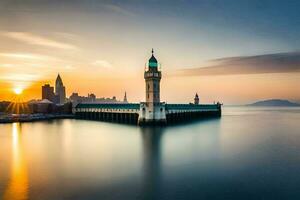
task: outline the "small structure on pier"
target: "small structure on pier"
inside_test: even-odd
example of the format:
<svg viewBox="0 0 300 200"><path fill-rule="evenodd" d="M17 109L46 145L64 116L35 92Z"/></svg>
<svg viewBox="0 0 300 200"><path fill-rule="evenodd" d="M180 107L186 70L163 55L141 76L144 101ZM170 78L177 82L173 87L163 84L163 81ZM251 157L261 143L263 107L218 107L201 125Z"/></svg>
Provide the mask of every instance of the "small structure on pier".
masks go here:
<svg viewBox="0 0 300 200"><path fill-rule="evenodd" d="M139 103L127 103L127 97L125 92L124 103L105 103L101 104L97 103L80 103L74 108L74 112L77 118L95 120L134 124L145 125L177 123L177 122L209 117L221 117L221 104L199 104L199 98L197 92L194 99L194 104L169 104L160 101L160 82L162 75L161 71L158 68L158 64L157 60L154 56L154 52L152 48L152 55L148 63L148 67L145 69L144 76L146 88L146 101Z"/></svg>
<svg viewBox="0 0 300 200"><path fill-rule="evenodd" d="M196 94L194 100L194 104L197 105L199 105L199 97L197 93Z"/></svg>
<svg viewBox="0 0 300 200"><path fill-rule="evenodd" d="M124 103L128 103L126 91L124 97L123 101Z"/></svg>

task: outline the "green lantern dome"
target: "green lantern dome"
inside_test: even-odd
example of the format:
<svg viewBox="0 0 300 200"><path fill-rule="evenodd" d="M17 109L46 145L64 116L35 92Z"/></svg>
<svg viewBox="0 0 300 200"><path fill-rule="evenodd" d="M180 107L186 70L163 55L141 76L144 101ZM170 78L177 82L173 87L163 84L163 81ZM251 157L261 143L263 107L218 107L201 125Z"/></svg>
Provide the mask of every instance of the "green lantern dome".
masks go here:
<svg viewBox="0 0 300 200"><path fill-rule="evenodd" d="M149 67L157 67L158 65L157 60L154 56L153 54L154 52L152 48L152 55L150 59L149 60Z"/></svg>

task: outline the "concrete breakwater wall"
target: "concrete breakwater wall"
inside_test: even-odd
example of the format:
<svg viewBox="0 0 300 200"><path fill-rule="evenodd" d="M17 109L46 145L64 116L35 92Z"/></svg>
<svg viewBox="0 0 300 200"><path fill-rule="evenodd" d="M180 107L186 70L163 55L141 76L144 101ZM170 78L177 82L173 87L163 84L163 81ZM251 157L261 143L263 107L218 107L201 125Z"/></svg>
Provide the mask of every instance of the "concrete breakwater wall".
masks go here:
<svg viewBox="0 0 300 200"><path fill-rule="evenodd" d="M138 118L139 117L137 113L131 113L105 112L76 112L76 119L96 120L99 121L112 122L130 124L137 124Z"/></svg>
<svg viewBox="0 0 300 200"><path fill-rule="evenodd" d="M74 111L76 119L94 120L121 123L141 125L163 125L189 121L214 117L221 117L221 104L203 105L177 104L167 104L157 111L163 113L165 117L161 121L161 118L153 118L145 120L144 116L145 110L143 106L138 104L109 104L104 105L96 104L81 104L76 107Z"/></svg>
<svg viewBox="0 0 300 200"><path fill-rule="evenodd" d="M186 122L198 120L203 119L212 118L221 117L221 110L219 111L210 111L196 112L186 112L174 113L170 113L166 115L168 125L169 124L173 124Z"/></svg>

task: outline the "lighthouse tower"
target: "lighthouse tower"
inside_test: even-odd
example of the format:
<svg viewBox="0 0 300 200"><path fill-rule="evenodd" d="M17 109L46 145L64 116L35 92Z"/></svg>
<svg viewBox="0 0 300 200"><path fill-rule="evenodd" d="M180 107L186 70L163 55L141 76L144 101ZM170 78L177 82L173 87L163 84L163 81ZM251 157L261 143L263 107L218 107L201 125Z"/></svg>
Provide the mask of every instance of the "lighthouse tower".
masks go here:
<svg viewBox="0 0 300 200"><path fill-rule="evenodd" d="M140 116L139 123L164 123L166 122L165 107L165 103L160 102L160 88L161 72L158 68L158 64L157 60L154 56L154 52L152 48L152 55L150 59L149 58L148 66L145 72L144 71L144 75L146 90L146 96L145 98L146 102L142 103L141 104Z"/></svg>
<svg viewBox="0 0 300 200"><path fill-rule="evenodd" d="M153 56L154 52L152 48L152 55L148 63L148 67L147 71L144 72L144 76L146 84L146 103L152 106L153 106L160 103L160 87L161 73L158 69L158 64L157 59Z"/></svg>

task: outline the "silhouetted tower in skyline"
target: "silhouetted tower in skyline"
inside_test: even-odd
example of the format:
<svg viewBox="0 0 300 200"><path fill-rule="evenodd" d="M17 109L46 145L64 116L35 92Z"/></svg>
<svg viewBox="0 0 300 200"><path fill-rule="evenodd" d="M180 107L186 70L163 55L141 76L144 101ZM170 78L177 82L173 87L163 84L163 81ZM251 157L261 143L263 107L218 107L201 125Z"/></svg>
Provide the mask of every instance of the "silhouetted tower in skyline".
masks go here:
<svg viewBox="0 0 300 200"><path fill-rule="evenodd" d="M126 91L125 92L123 102L126 103L128 103Z"/></svg>
<svg viewBox="0 0 300 200"><path fill-rule="evenodd" d="M64 87L62 80L60 76L60 75L59 73L56 80L55 89L55 94L57 97L58 98L56 103L60 104L64 104L66 99L65 85Z"/></svg>
<svg viewBox="0 0 300 200"><path fill-rule="evenodd" d="M151 112L152 109L150 108L155 105L160 103L160 87L161 73L158 69L158 64L157 60L154 56L154 52L152 48L152 55L148 63L148 68L146 72L145 70L144 76L146 84L146 102L149 106Z"/></svg>
<svg viewBox="0 0 300 200"><path fill-rule="evenodd" d="M194 100L194 104L197 105L199 105L199 97L197 93L196 94Z"/></svg>

